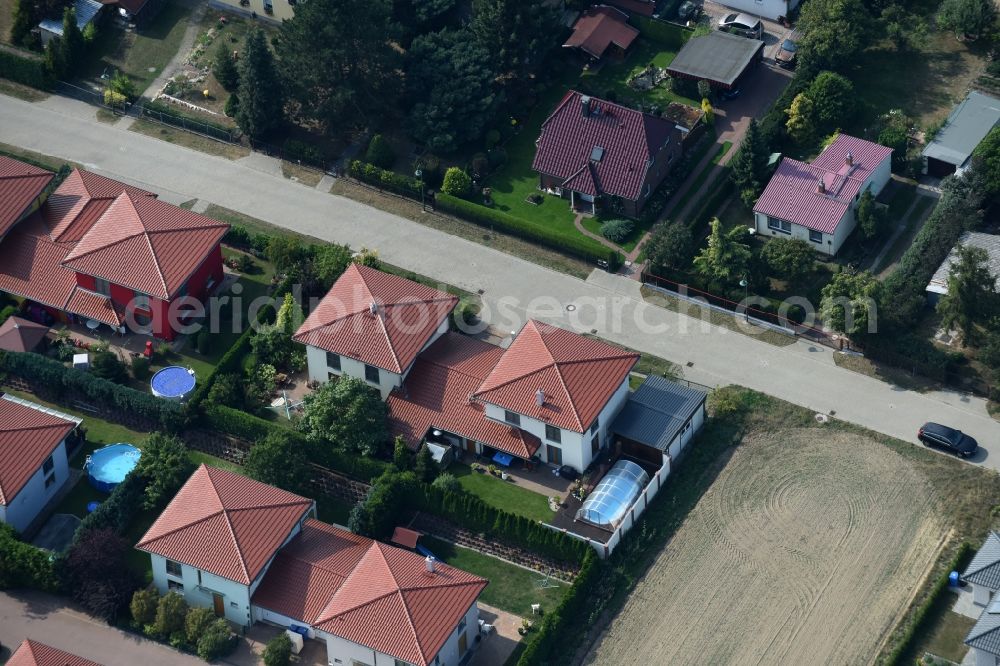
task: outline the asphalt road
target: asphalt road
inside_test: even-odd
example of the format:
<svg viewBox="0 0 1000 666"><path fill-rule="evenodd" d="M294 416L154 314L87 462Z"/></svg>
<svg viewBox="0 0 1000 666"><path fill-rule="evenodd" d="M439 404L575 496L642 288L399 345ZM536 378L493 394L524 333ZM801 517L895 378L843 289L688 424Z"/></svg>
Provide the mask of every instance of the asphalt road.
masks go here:
<svg viewBox="0 0 1000 666"><path fill-rule="evenodd" d="M709 385L741 384L874 430L915 442L915 432L924 421L935 420L957 427L977 438L983 448L975 462L1000 469L1000 425L987 414L985 400L950 391L916 393L835 366L831 350L800 341L791 346L778 347L647 304L640 298L636 282L597 271L585 282L347 199L327 194L275 175L273 168L255 168L263 157L242 164L191 150L95 121L93 109L75 101L56 98L35 105L0 95L0 141L79 162L90 169L145 187L175 202L198 198L325 240L376 248L388 262L472 291L481 290L489 321L502 330L516 330L527 316L583 331L593 331L605 338L679 363L687 379Z"/></svg>

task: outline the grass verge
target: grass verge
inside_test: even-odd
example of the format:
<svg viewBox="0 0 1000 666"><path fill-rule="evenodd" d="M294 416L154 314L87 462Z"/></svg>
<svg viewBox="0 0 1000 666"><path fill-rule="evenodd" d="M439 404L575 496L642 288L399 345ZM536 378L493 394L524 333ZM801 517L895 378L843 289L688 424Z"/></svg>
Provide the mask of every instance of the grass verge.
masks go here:
<svg viewBox="0 0 1000 666"><path fill-rule="evenodd" d="M4 79L0 78L0 94L6 95L34 103L48 98L49 94L34 88ZM1 13L3 8L0 8Z"/></svg>
<svg viewBox="0 0 1000 666"><path fill-rule="evenodd" d="M207 137L170 126L161 124L145 119L140 118L135 120L129 129L134 132L155 138L198 151L232 160L240 159L249 155L251 150L242 146L234 145L214 140Z"/></svg>
<svg viewBox="0 0 1000 666"><path fill-rule="evenodd" d="M834 353L834 361L837 366L884 381L904 389L922 392L936 389L935 384L918 376L911 375L904 370L875 362L862 356L842 353Z"/></svg>
<svg viewBox="0 0 1000 666"><path fill-rule="evenodd" d="M554 514L549 507L548 497L516 485L516 481L509 480L505 481L490 474L473 471L470 466L454 462L448 469L458 480L464 489L493 507L538 521L548 522L552 520Z"/></svg>
<svg viewBox="0 0 1000 666"><path fill-rule="evenodd" d="M312 169L287 161L282 161L281 165L283 176L310 187L316 187L322 179L324 174L316 169Z"/></svg>

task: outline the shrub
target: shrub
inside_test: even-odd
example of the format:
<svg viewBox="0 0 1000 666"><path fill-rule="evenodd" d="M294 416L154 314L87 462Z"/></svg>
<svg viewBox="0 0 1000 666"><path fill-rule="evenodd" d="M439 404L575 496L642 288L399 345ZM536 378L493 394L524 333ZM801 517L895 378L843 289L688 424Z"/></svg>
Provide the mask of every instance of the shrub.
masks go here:
<svg viewBox="0 0 1000 666"><path fill-rule="evenodd" d="M621 243L631 234L634 228L634 224L631 220L623 219L613 219L605 222L601 224L601 234L610 241L617 243Z"/></svg>
<svg viewBox="0 0 1000 666"><path fill-rule="evenodd" d="M431 153L418 158L416 165L422 172L422 177L425 183L428 188L440 188L442 181L441 163L439 158Z"/></svg>
<svg viewBox="0 0 1000 666"><path fill-rule="evenodd" d="M224 618L218 618L208 626L197 642L197 652L199 657L210 662L229 654L236 648L237 638Z"/></svg>
<svg viewBox="0 0 1000 666"><path fill-rule="evenodd" d="M471 160L471 167L473 175L478 179L485 177L489 173L490 163L487 154L483 153L476 153Z"/></svg>
<svg viewBox="0 0 1000 666"><path fill-rule="evenodd" d="M309 466L305 448L300 441L293 437L290 431L283 432L274 429L267 436L252 447L245 461L245 472L253 479L293 492L301 492L309 477Z"/></svg>
<svg viewBox="0 0 1000 666"><path fill-rule="evenodd" d="M131 369L133 377L137 380L142 381L149 378L150 372L150 362L145 356L134 356L131 362Z"/></svg>
<svg viewBox="0 0 1000 666"><path fill-rule="evenodd" d="M395 153L388 141L380 134L375 134L370 141L365 157L365 161L382 169L392 169L396 159Z"/></svg>
<svg viewBox="0 0 1000 666"><path fill-rule="evenodd" d="M498 129L490 129L485 133L484 138L485 146L488 151L494 148L501 141L501 135Z"/></svg>
<svg viewBox="0 0 1000 666"><path fill-rule="evenodd" d="M67 588L71 591L73 598L90 614L107 621L113 621L121 611L128 607L139 582L129 565L126 558L132 546L110 529L89 530L74 541L63 562L63 573Z"/></svg>
<svg viewBox="0 0 1000 666"><path fill-rule="evenodd" d="M239 102L238 97L236 93L232 93L227 99L224 106L224 113L227 117L234 118L238 112Z"/></svg>
<svg viewBox="0 0 1000 666"><path fill-rule="evenodd" d="M144 494L143 507L148 510L156 509L164 505L177 492L193 471L194 466L190 459L185 444L177 437L160 433L152 433L147 439L140 458L135 468L135 473L147 479Z"/></svg>
<svg viewBox="0 0 1000 666"><path fill-rule="evenodd" d="M442 492L451 493L458 493L465 492L459 481L452 473L444 472L437 477L431 484L434 488Z"/></svg>
<svg viewBox="0 0 1000 666"><path fill-rule="evenodd" d="M268 642L263 653L263 659L265 666L289 666L292 652L292 646L290 638L283 632L272 639Z"/></svg>
<svg viewBox="0 0 1000 666"><path fill-rule="evenodd" d="M0 523L0 590L18 588L31 588L51 592L58 591L59 581L54 571L49 552L19 540L14 529L5 523Z"/></svg>
<svg viewBox="0 0 1000 666"><path fill-rule="evenodd" d="M137 627L141 628L152 624L155 620L156 615L160 600L160 595L156 588L151 586L134 592L130 605L130 610L133 620L133 624Z"/></svg>
<svg viewBox="0 0 1000 666"><path fill-rule="evenodd" d="M244 405L244 397L241 377L234 373L223 373L215 377L206 399L211 404L222 405L236 409L242 409Z"/></svg>
<svg viewBox="0 0 1000 666"><path fill-rule="evenodd" d="M194 608L189 611L185 619L185 634L187 642L192 645L197 645L200 638L206 631L216 618L212 609L206 608Z"/></svg>
<svg viewBox="0 0 1000 666"><path fill-rule="evenodd" d="M411 177L403 176L368 163L355 160L349 166L348 171L350 175L358 180L401 195L417 199L421 196L421 182ZM431 183L425 170L424 175L424 181L429 187Z"/></svg>
<svg viewBox="0 0 1000 666"><path fill-rule="evenodd" d="M91 368L94 375L101 378L118 383L123 383L126 379L126 371L124 366L119 358L116 354L109 351L103 351L94 354L91 363Z"/></svg>
<svg viewBox="0 0 1000 666"><path fill-rule="evenodd" d="M10 50L0 50L0 70L5 78L25 85L43 90L49 90L53 83L53 78L51 73L46 67L45 61L31 54L19 55Z"/></svg>
<svg viewBox="0 0 1000 666"><path fill-rule="evenodd" d="M444 193L456 197L465 197L471 192L472 181L468 174L463 170L458 167L449 167L445 174L441 190Z"/></svg>
<svg viewBox="0 0 1000 666"><path fill-rule="evenodd" d="M317 146L295 139L289 139L284 142L283 147L285 158L294 161L303 161L319 167L325 166L325 157L323 153Z"/></svg>
<svg viewBox="0 0 1000 666"><path fill-rule="evenodd" d="M175 592L169 592L160 599L152 626L154 634L162 638L166 638L184 631L189 607L183 596Z"/></svg>
<svg viewBox="0 0 1000 666"><path fill-rule="evenodd" d="M10 316L14 316L17 312L16 307L12 305L8 305L0 309L0 324L4 323Z"/></svg>
<svg viewBox="0 0 1000 666"><path fill-rule="evenodd" d="M394 439L393 464L398 471L406 471L412 468L413 461L411 453L403 437L400 435Z"/></svg>

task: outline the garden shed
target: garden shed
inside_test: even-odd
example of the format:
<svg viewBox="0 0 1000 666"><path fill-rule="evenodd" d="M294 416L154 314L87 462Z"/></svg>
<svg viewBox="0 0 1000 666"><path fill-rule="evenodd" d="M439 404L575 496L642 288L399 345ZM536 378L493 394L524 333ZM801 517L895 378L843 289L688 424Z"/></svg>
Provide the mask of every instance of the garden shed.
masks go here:
<svg viewBox="0 0 1000 666"><path fill-rule="evenodd" d="M85 29L87 25L96 22L103 7L102 3L95 0L75 0L74 3L77 26L81 31ZM63 17L59 17L43 19L39 24L40 34L44 48L53 37L63 37Z"/></svg>

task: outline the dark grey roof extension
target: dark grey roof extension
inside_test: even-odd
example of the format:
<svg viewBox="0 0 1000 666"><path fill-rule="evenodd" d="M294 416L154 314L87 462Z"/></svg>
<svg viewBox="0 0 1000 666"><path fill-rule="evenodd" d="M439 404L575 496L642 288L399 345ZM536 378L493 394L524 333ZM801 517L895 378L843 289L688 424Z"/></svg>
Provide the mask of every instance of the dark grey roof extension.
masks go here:
<svg viewBox="0 0 1000 666"><path fill-rule="evenodd" d="M966 162L980 142L1000 120L1000 100L973 90L967 97L952 110L943 127L923 151L923 156L933 158L960 167Z"/></svg>
<svg viewBox="0 0 1000 666"><path fill-rule="evenodd" d="M951 267L958 259L958 245L983 249L987 255L987 266L990 272L995 278L997 286L1000 287L1000 235L989 234L980 232L964 231L960 237L956 245L935 272L925 291L941 294L947 294Z"/></svg>
<svg viewBox="0 0 1000 666"><path fill-rule="evenodd" d="M707 392L685 386L651 374L637 390L633 392L612 425L613 432L622 437L664 451L691 416L704 404Z"/></svg>
<svg viewBox="0 0 1000 666"><path fill-rule="evenodd" d="M697 79L703 79L729 86L735 82L754 58L765 47L761 40L750 39L720 31L713 31L706 35L693 37L683 46L674 59L667 67L668 73L678 74Z"/></svg>
<svg viewBox="0 0 1000 666"><path fill-rule="evenodd" d="M1000 656L1000 600L994 600L987 606L966 638L964 642L971 647L976 648Z"/></svg>
<svg viewBox="0 0 1000 666"><path fill-rule="evenodd" d="M991 530L984 543L963 573L962 578L969 582L987 587L991 590L1000 590L1000 534Z"/></svg>

